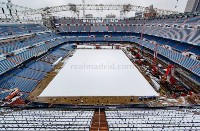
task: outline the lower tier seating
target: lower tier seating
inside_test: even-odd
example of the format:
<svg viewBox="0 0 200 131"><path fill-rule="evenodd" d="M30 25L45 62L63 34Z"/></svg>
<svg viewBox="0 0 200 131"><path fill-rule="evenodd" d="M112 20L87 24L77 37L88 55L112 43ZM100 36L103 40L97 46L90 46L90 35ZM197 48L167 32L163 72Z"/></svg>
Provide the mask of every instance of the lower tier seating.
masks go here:
<svg viewBox="0 0 200 131"><path fill-rule="evenodd" d="M126 109L128 110L110 111L106 111L106 115L109 128L110 131L123 130L123 131L142 130L149 130L147 131L154 130L200 130L200 118L198 113L200 109L196 110L184 109L180 110L160 109L153 109L139 110L141 109L130 110Z"/></svg>
<svg viewBox="0 0 200 131"><path fill-rule="evenodd" d="M0 130L7 130L11 131L24 130L44 130L53 131L57 130L74 131L89 131L90 129L91 122L94 112L95 111L72 111L58 110L60 109L54 110L42 110L36 109L38 110L26 110L13 112L6 114L0 116Z"/></svg>

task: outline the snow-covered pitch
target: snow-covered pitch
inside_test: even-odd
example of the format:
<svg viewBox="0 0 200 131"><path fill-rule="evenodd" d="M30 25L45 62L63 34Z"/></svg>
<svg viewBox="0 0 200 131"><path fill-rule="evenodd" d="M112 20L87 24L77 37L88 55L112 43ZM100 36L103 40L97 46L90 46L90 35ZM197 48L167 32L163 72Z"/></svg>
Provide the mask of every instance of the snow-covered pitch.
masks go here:
<svg viewBox="0 0 200 131"><path fill-rule="evenodd" d="M91 96L159 96L156 92L134 65L131 62L122 50L118 50L100 49L101 50L93 49L78 49L74 54L67 62L64 66L60 71L40 95L39 97L68 97Z"/></svg>

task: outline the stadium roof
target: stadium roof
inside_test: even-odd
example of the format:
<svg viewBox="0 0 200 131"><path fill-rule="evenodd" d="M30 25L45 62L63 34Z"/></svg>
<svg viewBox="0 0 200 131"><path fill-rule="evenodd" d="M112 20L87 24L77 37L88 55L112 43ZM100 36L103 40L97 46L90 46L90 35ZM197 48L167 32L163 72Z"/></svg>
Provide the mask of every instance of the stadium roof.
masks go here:
<svg viewBox="0 0 200 131"><path fill-rule="evenodd" d="M143 6L147 7L153 4L155 8L169 10L175 11L184 12L186 5L188 0L179 0L177 3L177 0L147 0L149 1L143 0L122 0L124 1L118 0L95 0L91 1L87 0L84 2L87 4L130 4L134 5ZM12 3L18 5L24 6L37 9L37 8L41 8L54 6L67 5L68 3L81 4L82 2L82 0L75 0L77 1L69 0L58 0L55 2L56 1L42 0L34 0L34 2L30 0L12 0ZM104 12L101 12L102 17L105 17L107 14L112 12L114 14L119 15L119 12L117 11L108 11ZM99 14L99 12L90 11L86 11L87 14L93 14L94 16ZM127 15L129 17L133 16L132 12ZM1 0L6 2L8 0ZM70 16L70 12L66 12L69 13ZM69 14L64 13L67 15Z"/></svg>

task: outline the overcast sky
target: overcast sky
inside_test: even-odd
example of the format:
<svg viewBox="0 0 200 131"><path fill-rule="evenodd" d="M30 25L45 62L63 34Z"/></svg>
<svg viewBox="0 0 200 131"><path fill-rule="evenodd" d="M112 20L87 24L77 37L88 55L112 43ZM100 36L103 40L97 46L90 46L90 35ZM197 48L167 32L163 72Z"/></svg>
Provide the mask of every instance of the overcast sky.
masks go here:
<svg viewBox="0 0 200 131"><path fill-rule="evenodd" d="M171 10L177 11L184 12L186 5L188 0L150 0L85 0L86 4L131 4L140 6L144 6L146 7L152 4L153 4L155 8ZM82 2L82 0L11 0L13 4L15 4L32 8L41 8L49 6L52 6L65 5L69 3L81 4ZM119 12L113 11L105 11L101 13L103 16L110 13L115 13L113 14L119 15ZM94 15L99 15L99 13L94 13L94 11L86 11L86 14L91 13L96 14ZM5 2L8 0L0 0L1 1ZM130 13L127 15L131 15ZM177 6L176 8L174 7Z"/></svg>

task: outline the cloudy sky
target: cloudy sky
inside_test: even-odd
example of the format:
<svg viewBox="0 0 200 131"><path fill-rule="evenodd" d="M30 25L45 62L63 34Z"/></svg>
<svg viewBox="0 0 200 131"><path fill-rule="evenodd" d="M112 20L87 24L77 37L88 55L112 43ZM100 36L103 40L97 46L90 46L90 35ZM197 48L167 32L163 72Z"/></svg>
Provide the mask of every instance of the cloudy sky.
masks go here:
<svg viewBox="0 0 200 131"><path fill-rule="evenodd" d="M144 6L146 7L152 4L153 4L155 8L171 10L183 12L186 6L188 0L85 0L86 2L86 4L131 4L140 6ZM64 5L70 3L81 4L82 2L82 0L11 0L13 4L15 4L32 8L41 8L49 6L53 6ZM101 13L99 12L90 11L86 11L86 14L91 13L92 13L95 15L99 15L103 16L107 14L113 13L114 14L119 15L119 12L113 11L105 11ZM5 2L8 0L0 0L1 1ZM131 16L130 12L128 15Z"/></svg>

